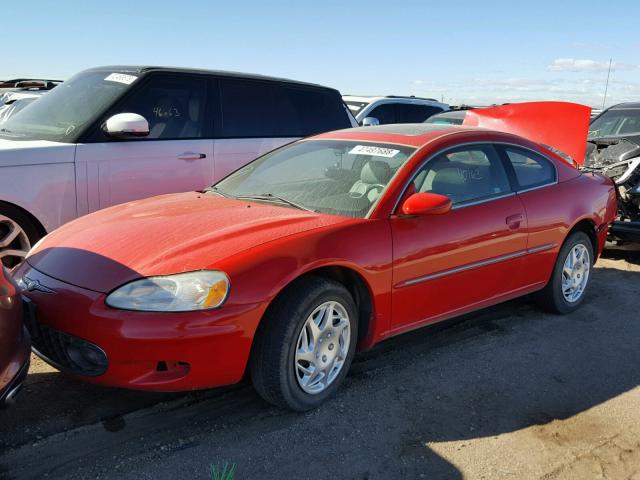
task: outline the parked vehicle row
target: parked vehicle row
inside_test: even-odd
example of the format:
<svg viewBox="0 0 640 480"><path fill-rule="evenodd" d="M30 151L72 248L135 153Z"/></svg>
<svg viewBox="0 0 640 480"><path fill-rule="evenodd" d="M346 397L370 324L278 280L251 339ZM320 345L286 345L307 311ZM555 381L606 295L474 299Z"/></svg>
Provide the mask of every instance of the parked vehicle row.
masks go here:
<svg viewBox="0 0 640 480"><path fill-rule="evenodd" d="M0 282L0 354L0 404L13 401L28 368L29 338L36 354L60 370L92 383L145 390L180 391L232 384L249 375L257 391L270 403L301 412L319 405L340 387L356 350L364 350L391 336L532 292L544 308L561 314L575 310L584 300L593 268L616 214L616 189L610 178L577 170L572 159L584 155L588 108L571 104L549 103L511 105L459 113L434 100L411 97L343 97L331 88L288 80L225 72L149 67L102 67L81 72L0 124L0 258L13 272ZM569 117L575 120L571 128L558 129Z"/></svg>
<svg viewBox="0 0 640 480"><path fill-rule="evenodd" d="M307 410L324 402L342 383L356 350L367 349L390 336L536 291L542 306L554 312L567 313L578 307L585 297L595 259L599 255L616 212L615 188L609 178L583 173L542 145L508 133L447 125L414 124L356 128L323 134L289 144L266 154L202 192L189 192L130 202L93 213L55 230L36 246L14 274L31 306L29 321L35 352L57 368L96 384L148 390L182 391L237 383L248 372L257 391L270 403L294 410Z"/></svg>

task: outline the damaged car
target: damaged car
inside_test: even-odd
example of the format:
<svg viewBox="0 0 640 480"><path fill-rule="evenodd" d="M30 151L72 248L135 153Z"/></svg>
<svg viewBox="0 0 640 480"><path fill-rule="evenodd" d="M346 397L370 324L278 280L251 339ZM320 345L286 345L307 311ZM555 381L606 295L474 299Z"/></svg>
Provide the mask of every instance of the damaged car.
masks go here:
<svg viewBox="0 0 640 480"><path fill-rule="evenodd" d="M609 177L615 182L617 189L619 219L612 225L611 234L612 239L620 241L640 241L640 103L622 103L609 108L596 117L590 124L586 153L582 170L597 172Z"/></svg>

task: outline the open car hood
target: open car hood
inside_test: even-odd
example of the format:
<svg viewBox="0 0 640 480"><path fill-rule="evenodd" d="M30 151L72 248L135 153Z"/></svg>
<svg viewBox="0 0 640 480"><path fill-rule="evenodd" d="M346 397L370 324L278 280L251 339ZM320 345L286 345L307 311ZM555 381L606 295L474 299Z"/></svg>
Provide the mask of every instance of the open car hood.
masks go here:
<svg viewBox="0 0 640 480"><path fill-rule="evenodd" d="M480 127L521 136L567 155L581 166L584 162L591 108L583 105L567 102L529 102L477 109L467 111L462 125Z"/></svg>

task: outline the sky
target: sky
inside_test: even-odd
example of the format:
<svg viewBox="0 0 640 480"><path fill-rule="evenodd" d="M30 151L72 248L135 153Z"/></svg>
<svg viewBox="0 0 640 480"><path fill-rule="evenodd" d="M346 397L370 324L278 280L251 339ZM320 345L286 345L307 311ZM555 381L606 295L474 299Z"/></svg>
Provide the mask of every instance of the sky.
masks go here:
<svg viewBox="0 0 640 480"><path fill-rule="evenodd" d="M376 0L268 2L264 1L164 0L55 1L32 0L28 2L8 2L1 8L0 46L0 79L23 77L67 78L78 70L101 65L163 65L230 70L278 76L317 83L337 88L344 94L377 95L415 95L443 99L446 103L481 105L532 100L567 100L602 108L609 60L613 60L606 105L640 99L640 0L601 1L539 0L535 2L444 0Z"/></svg>

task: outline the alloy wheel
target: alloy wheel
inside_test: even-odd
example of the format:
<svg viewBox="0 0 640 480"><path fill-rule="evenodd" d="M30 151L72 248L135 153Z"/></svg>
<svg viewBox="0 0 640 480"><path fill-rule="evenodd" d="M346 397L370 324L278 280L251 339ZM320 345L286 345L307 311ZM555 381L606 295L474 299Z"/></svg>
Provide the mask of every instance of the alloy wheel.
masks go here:
<svg viewBox="0 0 640 480"><path fill-rule="evenodd" d="M577 244L571 249L564 262L562 273L562 292L566 301L570 303L574 303L580 299L586 288L589 279L591 264L590 255L588 249L582 244Z"/></svg>
<svg viewBox="0 0 640 480"><path fill-rule="evenodd" d="M21 262L26 256L31 247L31 243L25 231L17 222L6 216L0 215L0 262L8 268L12 268Z"/></svg>
<svg viewBox="0 0 640 480"><path fill-rule="evenodd" d="M297 381L302 390L310 394L317 394L326 390L336 378L344 365L349 350L351 330L349 318L346 308L337 301L329 301L320 305L309 315L299 335L296 347L294 365Z"/></svg>

